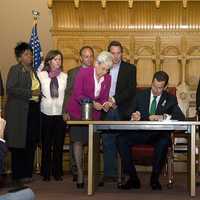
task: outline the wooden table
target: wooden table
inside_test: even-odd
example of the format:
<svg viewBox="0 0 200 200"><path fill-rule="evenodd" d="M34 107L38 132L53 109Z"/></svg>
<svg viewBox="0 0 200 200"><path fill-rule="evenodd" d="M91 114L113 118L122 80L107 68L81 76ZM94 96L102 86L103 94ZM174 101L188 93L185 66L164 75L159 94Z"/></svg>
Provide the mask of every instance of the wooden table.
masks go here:
<svg viewBox="0 0 200 200"><path fill-rule="evenodd" d="M195 148L196 130L196 126L200 125L200 122L192 121L166 121L160 122L140 121L136 121L138 122L132 121L67 121L68 126L69 125L87 125L89 126L89 130L88 153L88 195L93 195L95 191L95 180L94 149L94 130L149 130L179 130L186 131L190 136L190 143L189 145L190 155L188 160L190 168L188 171L189 189L190 196L192 197L196 196L196 188L195 165Z"/></svg>

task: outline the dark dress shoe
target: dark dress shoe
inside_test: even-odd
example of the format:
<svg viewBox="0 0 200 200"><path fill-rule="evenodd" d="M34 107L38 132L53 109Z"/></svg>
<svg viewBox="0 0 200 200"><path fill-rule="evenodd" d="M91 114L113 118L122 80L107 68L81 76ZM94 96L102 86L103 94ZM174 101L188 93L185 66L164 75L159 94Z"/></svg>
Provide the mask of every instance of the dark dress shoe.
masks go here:
<svg viewBox="0 0 200 200"><path fill-rule="evenodd" d="M159 181L158 180L156 181L151 181L151 186L152 190L162 190L162 187Z"/></svg>
<svg viewBox="0 0 200 200"><path fill-rule="evenodd" d="M83 189L84 187L84 183L77 183L77 188L79 189Z"/></svg>
<svg viewBox="0 0 200 200"><path fill-rule="evenodd" d="M141 186L140 181L137 177L136 179L128 179L128 181L124 184L120 184L122 185L118 188L125 190L128 190L133 188L134 189L139 189Z"/></svg>
<svg viewBox="0 0 200 200"><path fill-rule="evenodd" d="M31 183L33 180L33 178L31 177L27 177L20 180L25 184Z"/></svg>
<svg viewBox="0 0 200 200"><path fill-rule="evenodd" d="M2 188L6 186L6 177L0 176L0 188Z"/></svg>
<svg viewBox="0 0 200 200"><path fill-rule="evenodd" d="M112 182L117 182L117 178L113 176L107 176L103 177L103 182L114 183Z"/></svg>
<svg viewBox="0 0 200 200"><path fill-rule="evenodd" d="M17 180L13 180L11 184L11 187L15 188L19 188L24 186L24 183L20 180L22 179L15 179Z"/></svg>
<svg viewBox="0 0 200 200"><path fill-rule="evenodd" d="M77 175L78 174L73 174L73 182L77 182L77 177L78 179Z"/></svg>
<svg viewBox="0 0 200 200"><path fill-rule="evenodd" d="M55 181L63 181L63 178L60 176L56 176L54 177Z"/></svg>
<svg viewBox="0 0 200 200"><path fill-rule="evenodd" d="M102 179L98 184L99 187L103 187L104 185L104 183Z"/></svg>
<svg viewBox="0 0 200 200"><path fill-rule="evenodd" d="M43 177L43 181L47 181L46 182L50 181L50 177Z"/></svg>

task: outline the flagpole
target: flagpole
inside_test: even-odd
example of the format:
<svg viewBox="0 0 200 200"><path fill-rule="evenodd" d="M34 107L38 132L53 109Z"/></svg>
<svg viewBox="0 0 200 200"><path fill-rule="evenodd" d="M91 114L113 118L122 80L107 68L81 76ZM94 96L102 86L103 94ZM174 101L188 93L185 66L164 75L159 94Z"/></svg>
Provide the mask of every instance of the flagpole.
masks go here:
<svg viewBox="0 0 200 200"><path fill-rule="evenodd" d="M39 156L40 158L39 153L40 155L39 151L39 147L37 144L36 151L36 173L40 173L40 163ZM40 14L39 11L35 10L32 10L33 20L33 28L36 29L37 23L38 18ZM33 47L33 55L35 55L35 46L34 44ZM35 64L35 59L33 59L33 67ZM35 45L35 37L34 35L33 39L34 38L33 42L34 42ZM35 34L35 31L34 32Z"/></svg>
<svg viewBox="0 0 200 200"><path fill-rule="evenodd" d="M37 25L37 21L40 14L40 12L36 10L32 10L33 19L34 21L33 20L33 25L34 29L35 29ZM35 53L35 46L33 46L33 56ZM34 58L33 61L33 67L35 63L34 62ZM35 42L35 36L34 38L34 44Z"/></svg>

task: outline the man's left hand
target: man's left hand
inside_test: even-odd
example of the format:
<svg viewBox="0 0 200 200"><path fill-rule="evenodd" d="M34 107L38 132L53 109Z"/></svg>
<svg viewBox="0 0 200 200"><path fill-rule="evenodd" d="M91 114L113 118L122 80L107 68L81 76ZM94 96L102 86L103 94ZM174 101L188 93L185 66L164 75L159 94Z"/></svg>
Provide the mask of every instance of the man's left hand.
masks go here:
<svg viewBox="0 0 200 200"><path fill-rule="evenodd" d="M150 115L149 118L150 121L159 121L163 120L163 115Z"/></svg>

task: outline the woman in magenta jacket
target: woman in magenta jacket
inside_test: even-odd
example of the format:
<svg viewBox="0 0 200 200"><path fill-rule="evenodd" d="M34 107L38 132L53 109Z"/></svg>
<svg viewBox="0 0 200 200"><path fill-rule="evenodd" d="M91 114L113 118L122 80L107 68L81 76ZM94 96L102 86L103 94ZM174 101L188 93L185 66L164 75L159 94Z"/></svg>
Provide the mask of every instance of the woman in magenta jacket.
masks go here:
<svg viewBox="0 0 200 200"><path fill-rule="evenodd" d="M112 54L106 51L102 51L97 57L94 67L85 68L81 68L76 77L72 93L67 103L65 111L69 114L69 119L74 120L81 120L81 102L85 99L89 99L93 102L93 106L92 119L95 120L99 120L101 115L101 110L107 111L109 108L108 97L109 99L109 92L111 84L111 78L108 72L112 65L112 58L113 60ZM73 126L70 129L70 137L73 143L74 155L77 167L78 173L77 188L84 188L83 173L82 164L83 144L87 143L88 137L88 128L84 126L82 128Z"/></svg>

